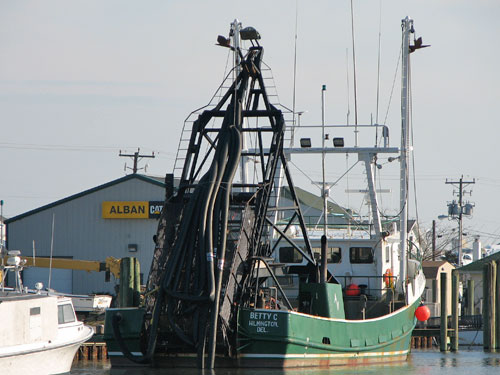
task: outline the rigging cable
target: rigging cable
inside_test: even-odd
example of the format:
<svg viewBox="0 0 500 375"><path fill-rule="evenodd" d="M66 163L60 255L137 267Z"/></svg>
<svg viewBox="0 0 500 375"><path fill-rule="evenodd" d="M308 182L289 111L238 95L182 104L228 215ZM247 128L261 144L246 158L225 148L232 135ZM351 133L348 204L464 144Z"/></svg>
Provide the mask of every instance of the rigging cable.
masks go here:
<svg viewBox="0 0 500 375"><path fill-rule="evenodd" d="M414 145L414 139L413 128L414 130L413 121L413 110L412 83L411 76L412 78L411 67L411 60L409 60L408 68L409 72L408 74L409 88L409 110L410 114L409 119L409 124L411 144ZM416 174L415 157L414 152L412 147L411 157L412 167L413 187L415 210L416 220L418 226L419 224L419 219L418 204L417 193ZM420 233L420 231L417 232Z"/></svg>
<svg viewBox="0 0 500 375"><path fill-rule="evenodd" d="M399 69L400 64L403 50L403 41L401 41L401 45L396 68L394 76L388 105L384 121L384 125L386 123L391 103L395 85L396 80ZM380 215L385 218L392 218L399 217L407 205L407 197L405 197L405 202L403 206L397 214L392 216L386 215L385 214L381 212L379 208L377 208L379 212ZM408 193L408 188L407 191Z"/></svg>
<svg viewBox="0 0 500 375"><path fill-rule="evenodd" d="M386 124L392 99L396 81L397 75L398 75L401 58L402 52L402 44L401 46L400 52L398 55L398 59L396 69L395 71L392 85L390 95L384 120L384 124Z"/></svg>
<svg viewBox="0 0 500 375"><path fill-rule="evenodd" d="M350 212L349 212L343 207L330 197L329 196L329 200L338 206L344 213L348 215L348 217L352 219L354 223L358 225L362 225L362 223L354 218ZM287 161L292 165L308 179L313 184L318 187L320 187L320 185L319 185L314 181L302 170L292 161ZM359 162L360 161L356 161L349 169L349 170L344 173L335 183L336 184L344 175L348 175L348 172L354 168ZM307 212L308 208L306 211L303 212ZM321 199L321 197L317 199Z"/></svg>

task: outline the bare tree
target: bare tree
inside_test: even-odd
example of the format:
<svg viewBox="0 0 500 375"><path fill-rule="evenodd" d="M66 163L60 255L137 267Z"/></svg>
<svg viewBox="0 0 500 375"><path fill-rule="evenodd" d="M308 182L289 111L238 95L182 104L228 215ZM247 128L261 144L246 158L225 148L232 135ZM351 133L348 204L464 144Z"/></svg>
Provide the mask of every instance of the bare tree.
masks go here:
<svg viewBox="0 0 500 375"><path fill-rule="evenodd" d="M456 228L454 228L450 223L452 222L448 222L444 223L440 223L436 225L436 247L433 252L433 237L432 228L430 229L418 226L417 242L420 244L420 252L423 261L433 260L433 256L437 260L444 259L452 263L456 263L457 261L456 249L453 249L454 244L454 240L457 236ZM455 259L453 259L453 254L455 254Z"/></svg>

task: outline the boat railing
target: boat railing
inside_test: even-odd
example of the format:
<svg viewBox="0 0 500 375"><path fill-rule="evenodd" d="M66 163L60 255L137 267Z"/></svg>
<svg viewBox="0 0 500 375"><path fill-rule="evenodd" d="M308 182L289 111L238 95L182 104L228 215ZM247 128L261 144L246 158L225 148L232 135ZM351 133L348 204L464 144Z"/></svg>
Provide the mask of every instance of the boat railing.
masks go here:
<svg viewBox="0 0 500 375"><path fill-rule="evenodd" d="M479 330L483 328L482 319L482 315L465 315L459 317L459 328L464 329L475 330ZM441 325L441 317L431 317L424 323L419 324L428 328L439 328ZM451 329L452 328L452 317L450 314L447 318L447 327Z"/></svg>
<svg viewBox="0 0 500 375"><path fill-rule="evenodd" d="M6 286L7 276L10 270L14 275L14 285L13 289L14 291L27 293L27 288L24 287L22 282L21 273L27 260L20 259L20 254L22 253L18 250L11 250L6 254L8 255L6 263L2 257L2 263L0 266L0 290L3 291L7 290Z"/></svg>
<svg viewBox="0 0 500 375"><path fill-rule="evenodd" d="M343 289L347 298L350 297L357 297L360 295L365 295L369 298L372 297L376 298L390 291L394 291L397 281L397 276L385 275L380 276L368 275L357 275L341 276L335 275L335 278L340 281L341 285L343 285ZM384 285L383 288L379 286Z"/></svg>
<svg viewBox="0 0 500 375"><path fill-rule="evenodd" d="M263 289L260 287L259 278L261 273L262 273L261 269L266 270L268 274L265 276L271 276L275 284L275 288L277 288L276 294L276 298L278 290L288 309L292 310L293 308L290 302L282 288L274 272L273 267L280 266L282 264L270 263L275 259L258 256L253 256L255 257L251 257L253 271L252 272L253 279L255 279L254 302L254 307L260 305L259 298L262 296L259 292Z"/></svg>

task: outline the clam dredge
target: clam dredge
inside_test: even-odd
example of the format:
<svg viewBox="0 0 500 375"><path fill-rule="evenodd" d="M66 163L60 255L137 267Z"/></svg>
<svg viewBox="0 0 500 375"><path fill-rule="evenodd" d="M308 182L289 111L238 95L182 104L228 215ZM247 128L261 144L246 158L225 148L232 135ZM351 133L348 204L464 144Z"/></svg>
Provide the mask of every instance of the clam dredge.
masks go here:
<svg viewBox="0 0 500 375"><path fill-rule="evenodd" d="M288 162L292 149L286 149L288 109L274 102L271 71L263 61L263 49L258 32L235 21L232 25L229 38L219 36L218 44L234 51L234 67L208 105L192 113L185 122L173 175L167 175L166 203L159 224L153 261L149 275L145 306L138 309L109 309L106 314L105 337L112 366L153 363L158 367L195 366L202 368L227 367L287 367L344 365L405 360L410 350L411 334L416 322L415 315L425 284L420 262L414 258L417 248L409 249L407 212L408 112L408 85L404 83L402 90L402 148L378 147L344 147L342 153L356 153L366 166L372 218L370 235L364 238L333 238L327 233L320 239L310 238ZM386 229L380 219L373 180L373 171L378 153L398 153L401 170L401 210L398 215L399 226L392 224ZM420 46L409 44L414 22L406 17L403 21L403 82L407 83L409 53ZM285 207L279 204L282 189L286 189L290 203ZM297 286L281 285L283 279L297 280ZM349 266L349 274L337 274L340 265ZM240 42L247 40L251 45L244 55ZM314 244L321 244L321 257L317 257ZM320 153L331 152L329 148L321 147ZM290 236L292 226L298 233ZM288 250L293 255L282 257ZM180 182L174 190L174 180Z"/></svg>

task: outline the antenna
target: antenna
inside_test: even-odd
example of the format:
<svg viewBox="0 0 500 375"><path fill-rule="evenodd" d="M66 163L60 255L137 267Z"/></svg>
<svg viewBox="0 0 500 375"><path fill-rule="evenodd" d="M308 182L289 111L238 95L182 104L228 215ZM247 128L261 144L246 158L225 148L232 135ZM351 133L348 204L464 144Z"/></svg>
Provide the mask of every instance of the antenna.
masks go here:
<svg viewBox="0 0 500 375"><path fill-rule="evenodd" d="M52 224L51 243L50 254L49 269L48 288L50 292L51 285L52 265L53 253L54 233L55 218L55 214L53 212L52 219Z"/></svg>
<svg viewBox="0 0 500 375"><path fill-rule="evenodd" d="M125 162L125 166L124 168L125 172L128 169L132 169L134 175L139 170L145 169L145 167L141 168L138 168L138 162L143 158L155 158L155 155L153 151L151 155L146 155L140 154L140 148L138 148L137 151L132 154L126 154L121 152L121 149L119 155L121 157L129 157L133 159L133 163L134 163L132 168L128 167L127 166Z"/></svg>
<svg viewBox="0 0 500 375"><path fill-rule="evenodd" d="M297 49L298 27L298 0L296 2L296 6L295 29L294 51L293 84L293 97L292 102L293 122L291 138L290 143L290 147L294 147L294 141L296 110L296 79L297 57ZM300 113L299 115L299 124L300 122Z"/></svg>
<svg viewBox="0 0 500 375"><path fill-rule="evenodd" d="M379 118L379 105L380 83L380 73L381 51L381 27L382 9L382 5L381 0L379 2L379 23L378 44L378 49L377 70L377 82L376 103L376 117L375 121L377 125L378 124Z"/></svg>
<svg viewBox="0 0 500 375"><path fill-rule="evenodd" d="M3 251L4 247L4 226L3 209L4 201L2 200L0 200L0 254L2 266L4 265L4 255Z"/></svg>
<svg viewBox="0 0 500 375"><path fill-rule="evenodd" d="M37 266L36 265L36 255L35 240L33 240L32 243L33 259L33 267Z"/></svg>
<svg viewBox="0 0 500 375"><path fill-rule="evenodd" d="M351 0L351 25L353 56L353 76L354 96L354 100L355 134L355 147L359 146L358 145L358 134L357 125L358 125L357 96L356 66L355 47L354 21L353 6L353 0Z"/></svg>
<svg viewBox="0 0 500 375"><path fill-rule="evenodd" d="M346 120L346 124L349 125L350 113L350 92L349 73L348 49L346 47L346 73L347 93L347 107Z"/></svg>

